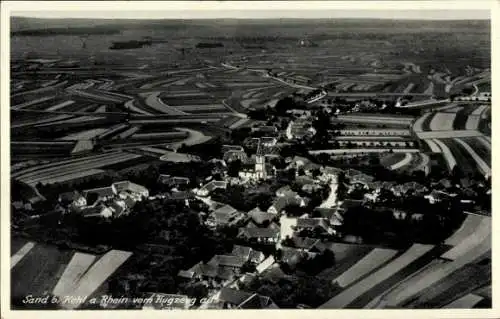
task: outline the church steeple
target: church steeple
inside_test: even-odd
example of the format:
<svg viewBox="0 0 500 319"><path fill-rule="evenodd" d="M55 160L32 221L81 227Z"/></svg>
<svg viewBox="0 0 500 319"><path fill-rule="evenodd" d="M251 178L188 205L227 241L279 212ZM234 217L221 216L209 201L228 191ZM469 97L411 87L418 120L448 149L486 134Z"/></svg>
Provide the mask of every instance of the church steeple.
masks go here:
<svg viewBox="0 0 500 319"><path fill-rule="evenodd" d="M255 172L257 179L263 179L267 178L265 163L265 156L264 156L261 144L260 138L258 144L257 148L255 164Z"/></svg>

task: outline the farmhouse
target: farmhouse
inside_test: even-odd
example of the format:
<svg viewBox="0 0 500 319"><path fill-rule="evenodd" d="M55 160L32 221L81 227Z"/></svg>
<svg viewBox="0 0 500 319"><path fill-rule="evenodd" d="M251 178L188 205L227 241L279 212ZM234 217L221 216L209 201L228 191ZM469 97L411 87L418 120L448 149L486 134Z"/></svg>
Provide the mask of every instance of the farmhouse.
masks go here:
<svg viewBox="0 0 500 319"><path fill-rule="evenodd" d="M270 222L276 218L276 216L277 215L262 211L257 207L247 213L247 215L255 225L261 225L267 222Z"/></svg>
<svg viewBox="0 0 500 319"><path fill-rule="evenodd" d="M245 246L238 245L234 245L232 250L231 255L241 257L246 262L248 261L257 264L261 263L265 258L264 254L261 252L253 249L253 248Z"/></svg>
<svg viewBox="0 0 500 319"><path fill-rule="evenodd" d="M122 182L117 182L112 184L112 185L116 190L120 197L124 199L128 197L130 197L138 201L143 200L141 199L149 196L149 191L144 187L140 185L133 183L129 181L120 181Z"/></svg>
<svg viewBox="0 0 500 319"><path fill-rule="evenodd" d="M279 238L279 234L280 230L278 229L267 227L269 228L240 228L239 233L237 237L243 239L247 240L248 242L268 244L274 244L278 242Z"/></svg>
<svg viewBox="0 0 500 319"><path fill-rule="evenodd" d="M226 189L227 187L227 182L221 181L211 181L203 186L197 191L197 195L200 196L205 197L209 195L216 189Z"/></svg>
<svg viewBox="0 0 500 319"><path fill-rule="evenodd" d="M267 212L273 214L280 214L288 207L294 205L292 206L297 206L304 207L307 205L306 200L298 195L297 195L289 194L291 195L280 197L278 197L269 208Z"/></svg>
<svg viewBox="0 0 500 319"><path fill-rule="evenodd" d="M60 194L58 198L58 201L61 205L66 206L70 206L70 205L78 208L83 207L87 205L87 201L85 197L77 191L72 191L74 192L68 192Z"/></svg>
<svg viewBox="0 0 500 319"><path fill-rule="evenodd" d="M186 177L173 176L164 174L160 174L158 178L158 183L163 184L165 184L174 187L189 185L190 181L190 179Z"/></svg>
<svg viewBox="0 0 500 319"><path fill-rule="evenodd" d="M240 221L244 218L244 214L238 211L230 205L225 205L212 212L207 221L207 224L210 226L235 225L234 224Z"/></svg>
<svg viewBox="0 0 500 319"><path fill-rule="evenodd" d="M86 199L88 205L90 205L94 204L97 200L105 201L112 198L117 195L117 191L115 187L113 185L111 186L92 189L86 190L83 191L82 194Z"/></svg>

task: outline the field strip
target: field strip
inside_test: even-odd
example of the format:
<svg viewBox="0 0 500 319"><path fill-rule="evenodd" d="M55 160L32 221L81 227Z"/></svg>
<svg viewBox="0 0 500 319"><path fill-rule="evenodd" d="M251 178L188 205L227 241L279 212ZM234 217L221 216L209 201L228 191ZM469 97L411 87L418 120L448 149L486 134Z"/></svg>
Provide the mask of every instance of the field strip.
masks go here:
<svg viewBox="0 0 500 319"><path fill-rule="evenodd" d="M423 256L435 247L432 245L413 244L406 252L382 268L335 296L327 302L318 308L336 309L345 308L350 304L377 285L388 279L393 275L401 271L410 264Z"/></svg>
<svg viewBox="0 0 500 319"><path fill-rule="evenodd" d="M480 136L476 139L478 139L480 143L484 145L490 152L491 150L491 142L486 139L485 136Z"/></svg>
<svg viewBox="0 0 500 319"><path fill-rule="evenodd" d="M10 267L11 269L15 267L19 261L21 261L31 250L35 245L35 243L33 242L28 242L11 257L11 265Z"/></svg>
<svg viewBox="0 0 500 319"><path fill-rule="evenodd" d="M209 111L216 110L226 110L225 106L222 104L194 104L192 105L182 105L174 106L179 110L187 112L192 111L201 111L205 110Z"/></svg>
<svg viewBox="0 0 500 319"><path fill-rule="evenodd" d="M125 107L129 110L136 111L134 112L140 113L146 115L153 115L153 114L137 107L134 104L134 100L130 100L125 103Z"/></svg>
<svg viewBox="0 0 500 319"><path fill-rule="evenodd" d="M457 163L452 153L448 147L448 146L438 139L433 139L433 140L441 149L444 156L446 160L450 171L454 168L453 167L457 165Z"/></svg>
<svg viewBox="0 0 500 319"><path fill-rule="evenodd" d="M151 92L149 96L146 98L145 103L150 107L156 110L166 114L175 115L184 115L189 113L183 112L181 111L172 106L166 104L161 101L160 96L162 92L158 91L156 92Z"/></svg>
<svg viewBox="0 0 500 319"><path fill-rule="evenodd" d="M472 112L471 115L475 115L479 116L490 106L488 105L481 105Z"/></svg>
<svg viewBox="0 0 500 319"><path fill-rule="evenodd" d="M132 134L134 135L130 137L133 138L152 138L159 137L168 138L166 137L181 138L186 137L190 134L189 133L183 132L156 132L152 133L142 133Z"/></svg>
<svg viewBox="0 0 500 319"><path fill-rule="evenodd" d="M469 144L458 138L454 138L454 140L465 148L468 153L472 156L480 170L482 171L484 175L491 176L491 169L487 163L477 154Z"/></svg>
<svg viewBox="0 0 500 319"><path fill-rule="evenodd" d="M410 91L414 88L415 84L413 83L409 83L405 89L404 89L402 93L406 94L410 92L412 92Z"/></svg>
<svg viewBox="0 0 500 319"><path fill-rule="evenodd" d="M28 101L23 103L12 106L11 109L15 110L19 110L23 108L41 103L51 100L55 98L55 95L50 95L52 96L47 96L43 97L33 100Z"/></svg>
<svg viewBox="0 0 500 319"><path fill-rule="evenodd" d="M415 121L413 126L413 130L416 132L423 132L423 124L429 116L433 115L433 113L431 112L427 112L429 113L426 113Z"/></svg>
<svg viewBox="0 0 500 319"><path fill-rule="evenodd" d="M446 245L456 246L465 239L476 232L480 229L483 228L485 223L490 225L491 219L482 215L478 215L468 214L465 220L459 229L445 241Z"/></svg>
<svg viewBox="0 0 500 319"><path fill-rule="evenodd" d="M94 159L99 159L104 158L115 155L122 154L121 152L117 151L105 153L103 154L95 155L74 159L65 160L51 163L34 167L31 167L17 172L11 175L12 178L17 177L22 177L27 176L28 173L37 172L46 169L63 165L70 164L79 163Z"/></svg>
<svg viewBox="0 0 500 319"><path fill-rule="evenodd" d="M438 145L437 145L433 139L424 139L424 140L428 145L433 153L440 153L442 152Z"/></svg>
<svg viewBox="0 0 500 319"><path fill-rule="evenodd" d="M86 160L82 160L77 162L72 162L68 164L61 166L61 164L48 168L30 172L21 175L15 178L22 180L29 180L46 175L52 175L60 173L70 172L75 169L77 170L85 168L88 169L97 168L102 166L109 165L108 162L118 162L130 159L139 155L133 154L125 154L121 152L110 156L98 156Z"/></svg>
<svg viewBox="0 0 500 319"><path fill-rule="evenodd" d="M407 153L411 153L420 152L420 150L418 149L408 149L404 148L400 149L396 148L391 148L387 147L389 148L368 148L346 149L338 149L316 150L312 150L308 153L312 155L324 153L329 154L340 154L347 153L345 154L353 153L351 154L358 153L383 153L387 152L387 153L392 150L395 153L400 152Z"/></svg>
<svg viewBox="0 0 500 319"><path fill-rule="evenodd" d="M92 264L96 258L96 255L87 254L76 252L70 261L66 266L62 275L59 279L56 285L53 290L53 294L63 298L74 290L76 289L76 285L81 278L88 269Z"/></svg>
<svg viewBox="0 0 500 319"><path fill-rule="evenodd" d="M397 250L377 248L374 248L370 253L365 256L354 265L331 282L339 284L338 285L342 288L346 287L357 281L359 279L372 272L379 267L394 257L398 252Z"/></svg>
<svg viewBox="0 0 500 319"><path fill-rule="evenodd" d="M103 170L95 169L87 169L87 170L69 173L65 173L54 175L49 176L51 177L45 178L43 177L25 181L24 182L35 187L38 182L40 182L43 184L50 184L64 182L80 178L99 174L104 172Z"/></svg>
<svg viewBox="0 0 500 319"><path fill-rule="evenodd" d="M26 95L36 93L40 93L50 91L53 89L61 87L67 84L69 82L66 80L58 84L52 86L44 87L28 91L23 92L12 95L11 98L14 98L18 96Z"/></svg>
<svg viewBox="0 0 500 319"><path fill-rule="evenodd" d="M98 107L94 112L95 113L102 113L106 112L107 105L106 107L106 105L102 105Z"/></svg>
<svg viewBox="0 0 500 319"><path fill-rule="evenodd" d="M102 285L132 254L131 252L112 250L100 258L78 282L76 287L71 294L67 294L74 297L86 297L90 295ZM67 303L63 306L68 309L73 309L81 305L77 303Z"/></svg>
<svg viewBox="0 0 500 319"><path fill-rule="evenodd" d="M491 235L491 218L485 217L481 221L476 229L462 240L458 242L458 244L440 256L443 258L450 260L455 260L463 256L470 250L474 247L480 244L486 238Z"/></svg>
<svg viewBox="0 0 500 319"><path fill-rule="evenodd" d="M72 100L68 100L56 105L50 107L45 111L55 111L65 107L71 105L75 103L76 102Z"/></svg>
<svg viewBox="0 0 500 319"><path fill-rule="evenodd" d="M485 298L470 293L442 307L442 309L471 309L478 303Z"/></svg>
<svg viewBox="0 0 500 319"><path fill-rule="evenodd" d="M405 153L405 156L401 161L390 166L390 170L396 170L407 165L411 162L413 155L410 153Z"/></svg>
<svg viewBox="0 0 500 319"><path fill-rule="evenodd" d="M480 115L469 115L466 122L466 130L477 130L479 126Z"/></svg>
<svg viewBox="0 0 500 319"><path fill-rule="evenodd" d="M375 136L361 135L356 135L352 136L336 136L332 139L341 141L344 140L354 140L363 141L380 140L384 140L401 141L405 141L404 137L400 136L387 136L379 135Z"/></svg>
<svg viewBox="0 0 500 319"><path fill-rule="evenodd" d="M183 144L187 145L187 146L199 144L206 142L212 138L213 137L203 134L202 132L191 129L179 127L176 127L175 129L182 132L186 132L190 135L185 139L176 143L169 144L170 146L175 148L179 147Z"/></svg>
<svg viewBox="0 0 500 319"><path fill-rule="evenodd" d="M430 123L430 130L433 131L449 131L453 130L453 123L455 119L456 115L456 113L436 113L432 119Z"/></svg>
<svg viewBox="0 0 500 319"><path fill-rule="evenodd" d="M482 133L476 130L451 130L449 131L434 131L420 132L416 132L417 136L421 139L425 139L446 138L471 137L483 136L482 135Z"/></svg>
<svg viewBox="0 0 500 319"><path fill-rule="evenodd" d="M483 135L481 136L491 144L491 137L489 136Z"/></svg>
<svg viewBox="0 0 500 319"><path fill-rule="evenodd" d="M491 236L489 236L478 245L473 247L463 255L454 261L449 262L445 262L429 268L415 276L403 282L390 292L384 299L386 299L389 306L394 307L400 307L407 300L415 296L423 291L427 288L432 286L439 281L471 262L491 249Z"/></svg>
<svg viewBox="0 0 500 319"><path fill-rule="evenodd" d="M62 140L79 140L84 139L89 140L107 131L107 129L103 128L97 128L93 129L82 131L65 136L59 139Z"/></svg>

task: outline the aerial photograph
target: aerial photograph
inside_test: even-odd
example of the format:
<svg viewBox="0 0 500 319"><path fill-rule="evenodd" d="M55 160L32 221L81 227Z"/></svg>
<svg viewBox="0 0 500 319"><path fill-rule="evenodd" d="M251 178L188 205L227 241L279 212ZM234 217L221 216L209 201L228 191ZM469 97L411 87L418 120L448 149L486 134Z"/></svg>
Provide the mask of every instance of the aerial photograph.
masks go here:
<svg viewBox="0 0 500 319"><path fill-rule="evenodd" d="M339 309L492 309L491 134L491 23L489 10L414 12L380 10L258 11L243 12L148 12L78 12L22 11L10 13L10 306L11 310L48 310Z"/></svg>

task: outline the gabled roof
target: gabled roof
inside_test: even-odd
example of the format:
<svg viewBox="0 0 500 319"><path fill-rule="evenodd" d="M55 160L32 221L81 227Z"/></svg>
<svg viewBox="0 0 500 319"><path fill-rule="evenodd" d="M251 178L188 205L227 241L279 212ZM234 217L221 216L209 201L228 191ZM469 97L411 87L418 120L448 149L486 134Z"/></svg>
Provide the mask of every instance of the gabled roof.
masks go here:
<svg viewBox="0 0 500 319"><path fill-rule="evenodd" d="M259 295L261 294L254 293L247 299L241 303L238 307L238 308L243 309L269 309L273 308L274 309L278 308L275 304L270 297Z"/></svg>
<svg viewBox="0 0 500 319"><path fill-rule="evenodd" d="M231 288L225 287L220 290L219 299L220 301L234 305L239 305L253 295L252 293L246 292L239 290L238 290Z"/></svg>
<svg viewBox="0 0 500 319"><path fill-rule="evenodd" d="M303 237L299 237L294 236L292 239L294 243L296 248L299 248L308 250L312 248L318 243L320 242L320 240L315 238Z"/></svg>
<svg viewBox="0 0 500 319"><path fill-rule="evenodd" d="M243 264L248 260L244 258L239 256L227 255L215 255L207 264L218 266L222 266L233 267L242 268Z"/></svg>
<svg viewBox="0 0 500 319"><path fill-rule="evenodd" d="M178 274L178 276L186 278L193 278L194 275L205 276L207 277L218 278L226 280L233 278L235 274L235 272L228 268L220 267L218 265L208 264L204 264L200 262L187 270L181 270Z"/></svg>
<svg viewBox="0 0 500 319"><path fill-rule="evenodd" d="M118 193L125 191L126 192L137 193L141 193L149 191L144 187L138 184L130 182L131 181L122 181L120 182L113 183L113 185Z"/></svg>
<svg viewBox="0 0 500 319"><path fill-rule="evenodd" d="M272 207L274 207L278 213L285 209L287 207L291 205L299 205L301 201L300 198L298 198L294 196L283 196L285 197L280 197L275 200L272 205Z"/></svg>
<svg viewBox="0 0 500 319"><path fill-rule="evenodd" d="M255 223L260 225L266 221L272 221L276 216L273 214L261 211L258 207L257 207L249 212L248 211L248 215Z"/></svg>
<svg viewBox="0 0 500 319"><path fill-rule="evenodd" d="M239 237L254 238L271 238L276 237L279 233L280 229L262 228L240 228Z"/></svg>
<svg viewBox="0 0 500 319"><path fill-rule="evenodd" d="M316 227L320 227L326 230L329 228L328 223L324 218L300 218L298 219L297 220L297 228L309 228L311 229Z"/></svg>
<svg viewBox="0 0 500 319"><path fill-rule="evenodd" d="M253 249L250 247L238 245L234 245L232 250L231 255L237 256L248 259L250 255L250 253Z"/></svg>
<svg viewBox="0 0 500 319"><path fill-rule="evenodd" d="M103 197L108 197L116 195L115 190L112 186L109 186L107 187L96 188L92 189L84 190L82 193L84 197L88 197L89 194L94 193L98 195L98 197L102 198Z"/></svg>

